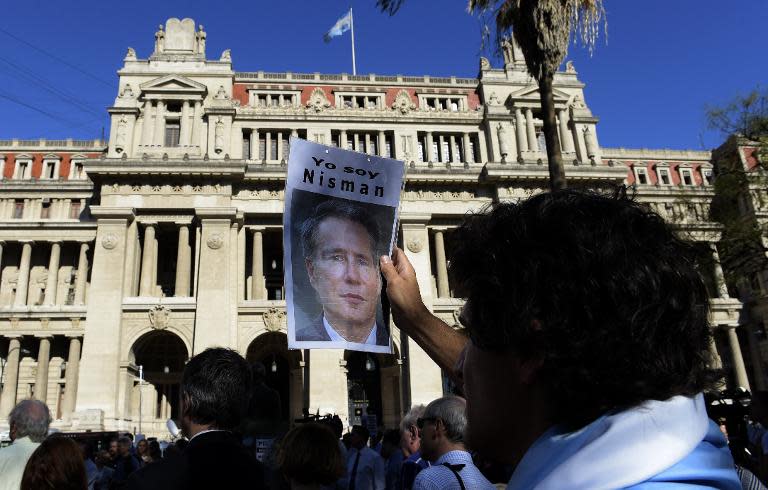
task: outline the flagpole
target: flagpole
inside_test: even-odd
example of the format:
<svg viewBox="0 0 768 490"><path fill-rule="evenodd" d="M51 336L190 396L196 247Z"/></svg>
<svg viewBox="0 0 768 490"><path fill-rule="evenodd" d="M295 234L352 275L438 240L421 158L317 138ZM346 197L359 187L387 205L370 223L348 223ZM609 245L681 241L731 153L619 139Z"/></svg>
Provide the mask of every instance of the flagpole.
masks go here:
<svg viewBox="0 0 768 490"><path fill-rule="evenodd" d="M350 7L350 27L351 31L352 53L352 63L353 75L356 75L356 67L355 52L354 29L354 23L352 11L352 7Z"/></svg>

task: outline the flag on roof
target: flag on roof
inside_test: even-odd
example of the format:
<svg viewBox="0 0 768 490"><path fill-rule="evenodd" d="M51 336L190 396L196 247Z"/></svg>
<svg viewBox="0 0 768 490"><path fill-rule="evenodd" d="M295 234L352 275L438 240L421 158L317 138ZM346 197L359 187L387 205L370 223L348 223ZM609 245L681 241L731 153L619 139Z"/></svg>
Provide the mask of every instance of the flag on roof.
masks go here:
<svg viewBox="0 0 768 490"><path fill-rule="evenodd" d="M342 35L346 31L350 30L352 22L352 14L351 9L347 13L340 18L335 23L324 36L324 40L326 43L331 41L332 38Z"/></svg>

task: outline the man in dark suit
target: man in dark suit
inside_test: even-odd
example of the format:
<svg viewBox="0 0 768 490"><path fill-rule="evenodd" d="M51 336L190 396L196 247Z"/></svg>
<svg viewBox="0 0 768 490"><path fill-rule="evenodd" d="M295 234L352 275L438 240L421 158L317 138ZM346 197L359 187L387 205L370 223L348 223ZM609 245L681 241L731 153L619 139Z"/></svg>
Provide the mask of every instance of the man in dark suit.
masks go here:
<svg viewBox="0 0 768 490"><path fill-rule="evenodd" d="M181 383L182 405L182 431L189 439L189 443L184 451L149 465L131 475L126 488L131 489L264 489L263 466L245 449L231 431L239 424L247 409L252 390L252 377L249 364L234 350L211 347L191 359L185 367Z"/></svg>
<svg viewBox="0 0 768 490"><path fill-rule="evenodd" d="M324 312L312 322L305 325L296 325L296 341L330 341L385 346L389 344L389 336L386 326L377 321L381 281L378 260L381 232L377 223L369 211L359 204L349 201L334 199L320 203L311 215L300 227L302 247L308 276L322 306Z"/></svg>

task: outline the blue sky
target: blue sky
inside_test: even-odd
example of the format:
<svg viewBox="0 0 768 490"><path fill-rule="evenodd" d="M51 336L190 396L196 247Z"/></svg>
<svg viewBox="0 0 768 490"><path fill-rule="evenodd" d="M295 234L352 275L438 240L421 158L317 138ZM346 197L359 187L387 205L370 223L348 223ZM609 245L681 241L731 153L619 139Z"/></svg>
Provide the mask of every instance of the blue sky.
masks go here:
<svg viewBox="0 0 768 490"><path fill-rule="evenodd" d="M139 57L146 58L152 51L154 30L169 17L191 17L206 27L208 58L217 58L224 49L231 48L236 71L351 72L349 33L325 45L321 37L348 8L349 2L333 0L222 2L162 0L52 2L31 0L7 3L0 22L0 138L97 138L108 121L105 109L115 100L117 82L116 72L128 46L135 48ZM735 0L725 5L714 0L650 0L643 2L606 0L609 24L607 41L602 36L592 57L582 48L574 46L569 54L586 86L586 101L601 120L597 133L602 146L691 149L711 148L723 140L720 134L705 130L704 105L720 104L759 85L768 85L763 27L768 19L768 3L764 0ZM376 11L374 0L354 0L358 73L476 76L480 51L480 23L466 13L464 0L410 0L394 18ZM56 60L31 47L26 42L54 56Z"/></svg>

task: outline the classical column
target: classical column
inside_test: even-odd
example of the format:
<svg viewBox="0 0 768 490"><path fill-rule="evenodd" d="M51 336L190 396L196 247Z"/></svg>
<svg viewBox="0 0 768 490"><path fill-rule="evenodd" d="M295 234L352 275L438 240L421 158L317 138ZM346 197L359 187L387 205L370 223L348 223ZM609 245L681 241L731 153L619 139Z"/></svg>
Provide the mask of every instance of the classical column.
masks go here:
<svg viewBox="0 0 768 490"><path fill-rule="evenodd" d="M457 154L456 141L455 137L452 133L449 138L449 158L448 160L452 163L459 162L460 160Z"/></svg>
<svg viewBox="0 0 768 490"><path fill-rule="evenodd" d="M346 130L340 130L340 140L339 147L343 149L347 149L348 142Z"/></svg>
<svg viewBox="0 0 768 490"><path fill-rule="evenodd" d="M154 142L155 146L161 147L165 146L165 105L163 101L158 100L157 102L155 119L154 136Z"/></svg>
<svg viewBox="0 0 768 490"><path fill-rule="evenodd" d="M250 155L243 157L251 160L257 160L259 153L259 147L258 149L259 142L259 138L258 129L255 128L250 131L250 143L249 145Z"/></svg>
<svg viewBox="0 0 768 490"><path fill-rule="evenodd" d="M51 252L49 262L44 299L43 304L47 306L54 305L56 300L56 293L60 261L61 243L57 241L51 242Z"/></svg>
<svg viewBox="0 0 768 490"><path fill-rule="evenodd" d="M517 146L519 152L525 152L529 150L528 142L525 131L525 119L522 114L521 108L516 107L515 110L516 134Z"/></svg>
<svg viewBox="0 0 768 490"><path fill-rule="evenodd" d="M16 404L16 398L18 382L19 366L20 352L21 346L19 337L11 337L9 340L9 348L7 354L3 375L4 379L2 394L0 396L0 418L7 418L10 412Z"/></svg>
<svg viewBox="0 0 768 490"><path fill-rule="evenodd" d="M79 368L81 345L81 340L77 337L71 337L70 340L69 350L66 368L65 389L64 398L62 404L62 415L64 419L70 418L75 409L75 405L79 373Z"/></svg>
<svg viewBox="0 0 768 490"><path fill-rule="evenodd" d="M179 297L188 297L190 294L191 256L191 251L189 241L189 227L185 224L179 225L179 236L177 254L176 272L174 296Z"/></svg>
<svg viewBox="0 0 768 490"><path fill-rule="evenodd" d="M727 299L729 295L723 272L716 244L710 241L709 245L712 255L715 280L719 299L720 298Z"/></svg>
<svg viewBox="0 0 768 490"><path fill-rule="evenodd" d="M465 132L462 134L463 158L464 163L470 163L474 158L471 151L470 138L468 133Z"/></svg>
<svg viewBox="0 0 768 490"><path fill-rule="evenodd" d="M22 251L19 269L16 294L14 301L14 306L25 306L27 302L27 298L29 283L30 269L32 246L33 242L27 241L22 243Z"/></svg>
<svg viewBox="0 0 768 490"><path fill-rule="evenodd" d="M152 145L154 137L153 134L152 105L152 100L146 100L144 106L143 118L142 137L142 145L147 146Z"/></svg>
<svg viewBox="0 0 768 490"><path fill-rule="evenodd" d="M574 143L572 134L568 126L568 121L569 115L567 109L560 109L558 113L562 151L566 153L571 153L575 151Z"/></svg>
<svg viewBox="0 0 768 490"><path fill-rule="evenodd" d="M75 282L75 288L74 305L82 305L84 304L88 267L88 260L87 253L89 249L89 244L86 242L81 242Z"/></svg>
<svg viewBox="0 0 768 490"><path fill-rule="evenodd" d="M368 154L372 154L371 149L371 139L370 134L366 132L365 135L365 142L364 153Z"/></svg>
<svg viewBox="0 0 768 490"><path fill-rule="evenodd" d="M269 130L265 134L265 160L270 162L271 158L271 138L272 134Z"/></svg>
<svg viewBox="0 0 768 490"><path fill-rule="evenodd" d="M190 103L188 100L184 100L182 105L182 109L180 121L180 146L187 146L191 143L189 143L191 132L191 122L189 117L190 107Z"/></svg>
<svg viewBox="0 0 768 490"><path fill-rule="evenodd" d="M37 359L37 370L35 384L35 390L34 394L35 399L46 402L47 397L48 377L50 357L50 345L51 337L40 337L40 341Z"/></svg>
<svg viewBox="0 0 768 490"><path fill-rule="evenodd" d="M277 141L277 160L281 162L284 158L284 151L283 144L282 131L280 131L276 133Z"/></svg>
<svg viewBox="0 0 768 490"><path fill-rule="evenodd" d="M744 362L735 325L728 325L724 327L728 330L727 331L732 360L738 386L750 391L750 387Z"/></svg>
<svg viewBox="0 0 768 490"><path fill-rule="evenodd" d="M155 266L154 262L155 232L155 225L149 223L145 225L145 231L142 255L142 262L140 284L140 296L154 296L153 274L153 270Z"/></svg>
<svg viewBox="0 0 768 490"><path fill-rule="evenodd" d="M433 162L434 155L433 152L433 136L431 131L426 132L426 162Z"/></svg>
<svg viewBox="0 0 768 490"><path fill-rule="evenodd" d="M193 113L192 118L192 127L190 141L190 145L195 146L202 146L201 144L200 131L202 127L202 110L201 101L195 101Z"/></svg>
<svg viewBox="0 0 768 490"><path fill-rule="evenodd" d="M438 138L438 156L437 161L441 162L445 162L449 161L444 153L445 143L445 139L443 135L441 134Z"/></svg>
<svg viewBox="0 0 768 490"><path fill-rule="evenodd" d="M378 147L379 145L378 152L379 156L383 156L384 157L388 156L386 153L386 136L384 131L379 131L378 136Z"/></svg>
<svg viewBox="0 0 768 490"><path fill-rule="evenodd" d="M438 297L450 297L450 293L448 279L447 264L445 252L444 238L443 231L436 231L434 235L435 249L435 256L437 275L437 281Z"/></svg>
<svg viewBox="0 0 768 490"><path fill-rule="evenodd" d="M712 327L712 334L710 338L709 352L710 354L710 367L717 370L722 369L722 363L721 358L717 349L716 343L715 339L716 327Z"/></svg>
<svg viewBox="0 0 768 490"><path fill-rule="evenodd" d="M536 135L534 124L534 119L533 114L531 108L527 108L525 117L526 121L526 126L528 143L528 147L530 151L537 152L539 151L538 142Z"/></svg>
<svg viewBox="0 0 768 490"><path fill-rule="evenodd" d="M264 275L263 268L263 236L262 231L257 229L253 233L252 258L252 269L251 300L265 299Z"/></svg>

